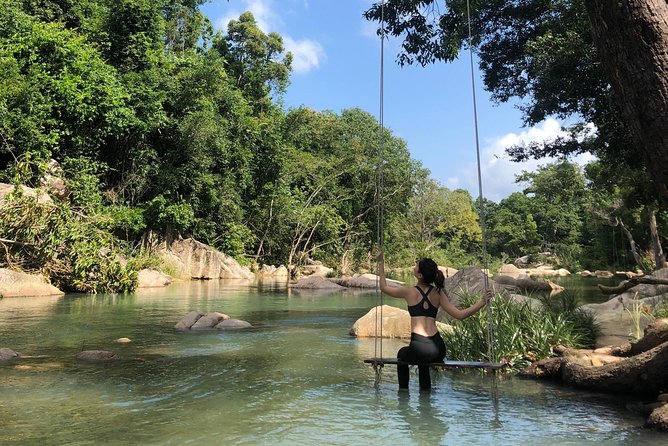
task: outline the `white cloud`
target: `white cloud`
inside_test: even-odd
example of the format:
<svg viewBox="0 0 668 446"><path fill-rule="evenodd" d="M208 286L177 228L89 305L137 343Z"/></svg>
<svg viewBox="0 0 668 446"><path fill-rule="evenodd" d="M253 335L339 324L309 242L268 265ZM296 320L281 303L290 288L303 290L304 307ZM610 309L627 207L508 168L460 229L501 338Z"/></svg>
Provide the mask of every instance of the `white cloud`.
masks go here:
<svg viewBox="0 0 668 446"><path fill-rule="evenodd" d="M293 54L293 71L298 74L307 72L319 67L320 63L325 59L325 53L322 47L318 42L307 39L296 41L290 37L285 36L284 39L285 49Z"/></svg>
<svg viewBox="0 0 668 446"><path fill-rule="evenodd" d="M544 165L557 160L553 158L544 158L537 160L532 159L525 162L517 163L511 161L505 151L509 147L521 143L544 141L551 141L559 137L568 137L567 133L561 130L561 124L554 119L549 118L540 125L531 128L518 134L510 133L488 142L481 151L481 171L483 186L483 195L488 199L497 202L514 192L521 191L525 185L515 183L515 176L523 171L535 171L539 165ZM448 178L443 186L450 188L463 188L469 190L474 198L479 195L477 168L477 163L471 163L456 177ZM570 161L583 165L595 159L593 155L586 153L571 158ZM594 131L593 126L590 130Z"/></svg>
<svg viewBox="0 0 668 446"><path fill-rule="evenodd" d="M276 11L276 2L272 0L243 0L244 7L244 11L250 11L253 15L260 29L265 33L274 32L278 32L283 38L285 49L293 53L293 71L297 74L302 74L318 68L322 62L326 59L326 54L322 46L317 41L305 38L303 39L296 39L282 31L285 27L285 23L281 17ZM215 27L226 32L229 21L238 19L242 11L233 10L226 13L224 16L214 20ZM304 1L302 6L308 9L308 3Z"/></svg>

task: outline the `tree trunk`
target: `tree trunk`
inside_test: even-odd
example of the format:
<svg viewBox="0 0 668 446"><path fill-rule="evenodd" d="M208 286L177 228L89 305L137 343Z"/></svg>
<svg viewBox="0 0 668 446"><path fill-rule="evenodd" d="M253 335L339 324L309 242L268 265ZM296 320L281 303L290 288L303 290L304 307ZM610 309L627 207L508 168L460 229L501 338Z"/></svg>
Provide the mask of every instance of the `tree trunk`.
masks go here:
<svg viewBox="0 0 668 446"><path fill-rule="evenodd" d="M657 227L656 215L654 209L649 209L650 231L653 256L655 264L655 270L663 269L666 259L662 247Z"/></svg>
<svg viewBox="0 0 668 446"><path fill-rule="evenodd" d="M565 384L580 388L616 394L655 395L664 390L668 379L668 341L648 351L616 363L612 363L599 367L587 367L574 362L567 361L562 368L562 379Z"/></svg>
<svg viewBox="0 0 668 446"><path fill-rule="evenodd" d="M668 378L668 341L652 349L637 355L598 367L582 365L577 355L548 358L537 362L520 372L520 376L535 378L547 378L559 380L566 385L589 390L614 394L632 394L636 396L655 396L665 389Z"/></svg>
<svg viewBox="0 0 668 446"><path fill-rule="evenodd" d="M668 41L668 6L665 0L585 0L594 43L598 49L601 61L635 148L642 157L664 207L668 207L668 135Z"/></svg>
<svg viewBox="0 0 668 446"><path fill-rule="evenodd" d="M640 284L661 285L668 285L668 279L664 279L656 278L649 276L638 276L621 282L618 286L605 286L598 283L598 287L603 295L614 295L621 294L630 289Z"/></svg>
<svg viewBox="0 0 668 446"><path fill-rule="evenodd" d="M633 237L631 233L625 226L621 220L618 217L616 220L618 224L624 233L627 238L629 242L630 248L635 261L638 267L647 273L642 257L638 251L637 246Z"/></svg>

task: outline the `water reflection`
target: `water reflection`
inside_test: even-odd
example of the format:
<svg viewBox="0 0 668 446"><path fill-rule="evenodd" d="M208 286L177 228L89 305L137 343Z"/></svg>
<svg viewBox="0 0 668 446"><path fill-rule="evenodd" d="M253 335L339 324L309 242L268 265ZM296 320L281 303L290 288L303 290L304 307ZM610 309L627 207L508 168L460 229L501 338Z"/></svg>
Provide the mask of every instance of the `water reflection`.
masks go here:
<svg viewBox="0 0 668 446"><path fill-rule="evenodd" d="M398 391L398 409L416 445L427 445L442 444L449 430L447 422L447 416L437 405L433 404L432 399L430 394L421 392L416 395L405 391ZM416 402L411 405L411 398Z"/></svg>

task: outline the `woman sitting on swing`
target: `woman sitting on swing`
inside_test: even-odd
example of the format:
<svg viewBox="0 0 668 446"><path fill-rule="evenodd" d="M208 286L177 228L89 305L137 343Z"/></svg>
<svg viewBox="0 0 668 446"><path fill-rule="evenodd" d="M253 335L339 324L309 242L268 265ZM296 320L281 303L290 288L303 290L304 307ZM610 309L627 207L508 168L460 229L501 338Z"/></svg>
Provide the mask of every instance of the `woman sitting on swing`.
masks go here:
<svg viewBox="0 0 668 446"><path fill-rule="evenodd" d="M440 335L436 325L437 312L439 307L458 320L462 320L474 314L484 307L491 299L493 295L491 290L487 288L483 299L465 309L460 309L451 303L443 287L445 277L433 260L427 258L418 260L413 270L413 274L417 280L415 287L388 287L385 276L383 251L379 250L376 257L378 264L378 272L381 291L390 296L406 300L411 318L411 340L409 346L401 348L396 355L400 361L418 365L420 391L431 391L431 381L429 363L443 361L446 355L446 347ZM404 364L398 364L397 368L399 388L407 391L409 380L409 366Z"/></svg>

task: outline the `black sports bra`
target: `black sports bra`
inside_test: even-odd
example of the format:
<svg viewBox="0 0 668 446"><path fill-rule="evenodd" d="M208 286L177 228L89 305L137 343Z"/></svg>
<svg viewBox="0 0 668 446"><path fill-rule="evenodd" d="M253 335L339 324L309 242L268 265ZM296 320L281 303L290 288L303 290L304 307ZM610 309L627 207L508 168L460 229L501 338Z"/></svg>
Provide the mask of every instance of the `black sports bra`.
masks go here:
<svg viewBox="0 0 668 446"><path fill-rule="evenodd" d="M438 310L438 307L434 306L428 298L429 294L433 288L431 285L426 292L421 291L423 290L417 286L415 286L419 291L422 296L421 301L416 304L407 307L409 313L411 317L422 316L436 318ZM426 309L424 305L425 301L428 304Z"/></svg>

